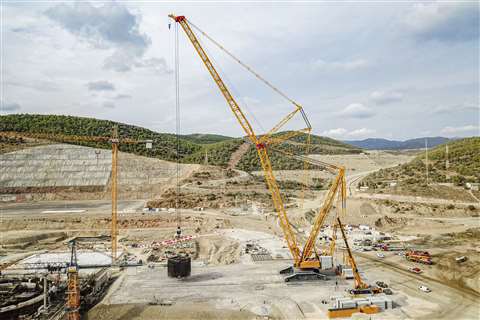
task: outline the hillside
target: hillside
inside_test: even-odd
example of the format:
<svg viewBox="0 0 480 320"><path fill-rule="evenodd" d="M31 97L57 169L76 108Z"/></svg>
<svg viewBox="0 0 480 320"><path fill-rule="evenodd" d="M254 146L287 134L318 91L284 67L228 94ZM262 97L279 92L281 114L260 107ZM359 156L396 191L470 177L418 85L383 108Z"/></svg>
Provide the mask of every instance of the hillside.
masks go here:
<svg viewBox="0 0 480 320"><path fill-rule="evenodd" d="M57 115L41 115L19 114L13 115L0 116L0 125L1 131L11 131L22 132L26 134L61 134L67 136L83 136L110 137L113 125L118 125L120 138L127 138L136 140L153 139L153 149L145 149L144 144L120 144L121 151L172 161L176 159L176 148L177 142L175 134L159 133L141 127L99 119ZM208 159L208 164L226 166L232 154L245 141L241 138L232 138L220 135L206 134L191 134L181 136L179 141L181 162L188 163L204 163L206 154ZM360 153L361 150L341 142L328 138L312 135L310 153L315 154L345 154ZM251 146L239 161L237 168L248 171L258 170L260 166L255 147ZM277 169L302 169L302 164L295 160L289 159L282 155L271 152L272 166ZM278 147L292 153L301 154L305 153L306 134L294 138ZM110 149L110 142L74 142L68 139L55 139L56 142L70 143L99 148ZM6 146L3 150L10 150ZM8 144L8 139L3 142Z"/></svg>
<svg viewBox="0 0 480 320"><path fill-rule="evenodd" d="M153 140L153 148L149 150L145 149L144 144L120 144L119 149L122 151L167 160L176 160L176 136L172 134L158 133L145 128L101 119L56 115L46 115L16 114L14 115L0 116L0 125L1 131L12 131L30 133L55 134L85 136L110 137L112 133L112 129L114 125L118 125L119 137L140 140L148 139ZM187 156L201 149L201 146L197 144L184 139L180 139L180 155L182 159ZM80 145L100 148L111 149L109 142L76 142ZM60 140L60 142L67 142L71 143L71 141Z"/></svg>
<svg viewBox="0 0 480 320"><path fill-rule="evenodd" d="M480 183L480 137L472 137L453 141L448 143L448 155L449 165L446 169L446 150L445 145L441 145L429 150L428 154L429 172L429 187L426 186L425 152L421 152L415 159L408 163L393 168L383 169L371 174L364 179L361 184L378 191L420 195L423 194L428 195L428 192L435 194L440 190L432 190L441 184L446 184L450 183L454 186L463 187L466 182ZM441 186L442 192L451 192L445 186ZM392 181L398 184L393 188L388 186Z"/></svg>
<svg viewBox="0 0 480 320"><path fill-rule="evenodd" d="M230 156L245 140L238 138L214 144L207 145L201 150L187 157L186 161L192 163L203 163L206 152L208 159L208 163L211 164L224 166L228 163ZM311 154L354 154L362 152L361 150L332 139L313 135L311 135L311 144L309 149ZM286 170L303 169L303 163L297 160L290 159L282 154L271 150L269 153L273 168ZM240 160L237 166L238 169L246 171L253 171L260 170L261 166L255 146L251 145L247 151ZM305 154L306 148L305 142L307 138L307 134L302 134L293 138L289 141L275 147L275 148L283 150L289 153L298 154ZM285 133L283 132L273 135L277 136Z"/></svg>
<svg viewBox="0 0 480 320"><path fill-rule="evenodd" d="M331 154L357 154L362 152L362 150L329 138L311 135L311 143L309 149L309 153L322 155ZM284 169L288 170L303 169L303 162L297 160L293 160L280 153L271 150L269 153L273 169ZM274 147L276 148L285 151L291 154L301 155L306 153L306 146L307 134L302 134L291 139L292 142L287 142ZM249 171L260 170L261 167L255 147L252 145L246 153L241 159L237 166L241 170Z"/></svg>
<svg viewBox="0 0 480 320"><path fill-rule="evenodd" d="M443 144L451 140L451 139L443 137L426 137L420 138L411 139L403 141L383 139L379 138L370 138L362 140L348 140L342 141L353 146L364 149L371 150L395 150L414 149L425 148L425 139L427 139L428 147L434 147L438 145Z"/></svg>
<svg viewBox="0 0 480 320"><path fill-rule="evenodd" d="M195 133L197 134L193 134L183 135L182 137L183 139L194 143L201 144L212 144L225 141L234 139L233 137L223 136L224 135L210 134L203 134Z"/></svg>

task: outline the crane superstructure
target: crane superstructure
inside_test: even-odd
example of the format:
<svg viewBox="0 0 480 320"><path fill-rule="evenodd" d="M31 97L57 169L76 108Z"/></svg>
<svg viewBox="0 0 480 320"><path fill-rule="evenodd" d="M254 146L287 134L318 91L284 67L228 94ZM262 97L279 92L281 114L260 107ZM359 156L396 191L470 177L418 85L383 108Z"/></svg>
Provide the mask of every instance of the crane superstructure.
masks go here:
<svg viewBox="0 0 480 320"><path fill-rule="evenodd" d="M323 278L318 276L320 267L320 258L315 254L315 243L321 227L334 201L335 196L338 192L342 199L342 205L345 209L345 168L318 161L322 165L338 173L328 193L323 205L317 215L310 234L302 250L299 246L294 232L291 227L278 185L274 175L269 155L267 150L272 146L284 142L285 140L304 133L310 134L312 129L309 121L301 105L291 99L234 56L204 32L187 20L185 16L176 16L172 14L168 16L181 26L190 41L224 97L227 103L249 140L256 148L264 174L267 185L272 197L274 208L277 213L280 225L289 249L293 258L293 266L281 271L281 273L294 273L284 280L294 280ZM191 26L192 26L268 86L294 105L294 110L287 115L265 134L258 137L246 116L220 76L200 43ZM301 115L305 123L306 127L300 130L287 132L282 135L274 135L297 114ZM315 161L307 157L295 156L297 159L306 160L311 163Z"/></svg>

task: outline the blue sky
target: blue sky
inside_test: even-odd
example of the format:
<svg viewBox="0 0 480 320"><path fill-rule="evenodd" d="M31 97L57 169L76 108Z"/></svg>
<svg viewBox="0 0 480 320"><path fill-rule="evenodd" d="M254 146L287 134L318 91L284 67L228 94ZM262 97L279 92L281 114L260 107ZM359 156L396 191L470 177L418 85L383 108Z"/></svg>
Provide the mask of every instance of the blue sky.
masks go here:
<svg viewBox="0 0 480 320"><path fill-rule="evenodd" d="M21 113L64 114L108 119L143 126L161 132L175 132L174 30L168 28L168 13L183 14L242 60L304 107L315 133L339 139L361 139L369 137L404 139L422 136L479 136L479 2L435 2L289 3L186 3L118 2L52 2L2 3L2 113ZM182 32L180 36L181 133L203 132L239 136L244 135L214 83ZM290 104L253 77L204 39L200 38L220 72L259 133L268 129L292 109ZM294 120L286 129L300 128L301 122Z"/></svg>

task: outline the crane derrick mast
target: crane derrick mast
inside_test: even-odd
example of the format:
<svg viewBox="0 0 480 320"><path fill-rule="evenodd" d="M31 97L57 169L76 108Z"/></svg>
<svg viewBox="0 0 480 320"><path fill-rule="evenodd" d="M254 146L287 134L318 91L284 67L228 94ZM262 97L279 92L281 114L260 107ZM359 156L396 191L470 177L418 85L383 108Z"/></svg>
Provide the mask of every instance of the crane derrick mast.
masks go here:
<svg viewBox="0 0 480 320"><path fill-rule="evenodd" d="M293 266L280 272L287 273L306 270L305 277L298 273L300 279L323 278L319 276L320 261L315 252L315 243L320 229L326 217L332 206L337 192L341 198L343 210L345 205L345 168L318 161L318 163L339 172L328 193L323 205L318 213L310 235L303 249L300 250L295 234L291 227L278 185L274 175L268 151L273 145L281 143L290 138L302 133L308 134L307 139L310 140L309 136L312 128L301 105L289 98L229 52L204 32L187 20L185 16L176 16L172 14L168 16L181 26L194 48L224 97L229 107L252 144L255 146L269 191L287 244L293 258ZM268 86L288 100L294 105L294 110L282 119L270 130L262 136L257 136L247 118L227 87L210 60L192 29L191 25L231 57ZM273 135L297 114L301 114L306 125L306 128L293 132L288 132L278 137ZM304 168L308 168L306 163L314 161L307 157L296 156L304 162ZM295 279L295 273L291 279Z"/></svg>
<svg viewBox="0 0 480 320"><path fill-rule="evenodd" d="M336 221L337 225L341 232L344 241L348 256L348 260L353 272L354 278L354 288L350 290L350 293L355 295L360 294L375 294L383 292L381 288L375 286L371 286L363 281L359 273L357 265L350 248L346 234L343 225L339 216L337 216Z"/></svg>

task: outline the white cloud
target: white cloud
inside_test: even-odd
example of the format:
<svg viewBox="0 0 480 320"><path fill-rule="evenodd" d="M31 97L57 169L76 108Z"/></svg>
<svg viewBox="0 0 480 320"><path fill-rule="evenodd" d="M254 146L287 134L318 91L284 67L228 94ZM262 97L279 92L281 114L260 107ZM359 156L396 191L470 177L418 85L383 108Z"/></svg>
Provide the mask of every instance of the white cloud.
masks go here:
<svg viewBox="0 0 480 320"><path fill-rule="evenodd" d="M373 129L364 128L360 128L362 129L357 129L350 132L348 134L349 137L353 137L357 138L362 137L366 137L371 135L375 133L377 131Z"/></svg>
<svg viewBox="0 0 480 320"><path fill-rule="evenodd" d="M480 110L480 104L470 103L460 103L462 104L448 105L450 106L441 105L436 107L432 109L432 113L437 114L446 114L462 112L462 113L469 112L477 112L477 114Z"/></svg>
<svg viewBox="0 0 480 320"><path fill-rule="evenodd" d="M115 108L115 104L114 103L110 101L107 101L105 102L101 105L105 108L107 108L111 109Z"/></svg>
<svg viewBox="0 0 480 320"><path fill-rule="evenodd" d="M43 92L48 91L59 91L58 87L54 82L46 80L35 79L36 80L10 80L4 81L5 85L10 86L20 87L41 91Z"/></svg>
<svg viewBox="0 0 480 320"><path fill-rule="evenodd" d="M132 97L131 95L125 94L118 94L114 97L113 98L113 99L118 100L127 99L131 99Z"/></svg>
<svg viewBox="0 0 480 320"><path fill-rule="evenodd" d="M341 136L346 134L347 132L348 131L344 128L334 128L336 129L332 129L322 132L322 135L329 136Z"/></svg>
<svg viewBox="0 0 480 320"><path fill-rule="evenodd" d="M116 89L115 88L114 84L108 81L102 80L98 80L100 81L94 81L87 83L87 87L89 91L113 91Z"/></svg>
<svg viewBox="0 0 480 320"><path fill-rule="evenodd" d="M375 91L371 93L370 98L377 104L382 105L400 101L403 100L404 95L400 92L396 91Z"/></svg>
<svg viewBox="0 0 480 320"><path fill-rule="evenodd" d="M332 71L349 71L364 68L368 66L368 61L362 59L358 59L350 61L327 61L319 59L312 63L313 68L317 70Z"/></svg>
<svg viewBox="0 0 480 320"><path fill-rule="evenodd" d="M136 62L134 65L139 68L148 68L160 74L172 74L173 70L172 69L168 67L166 60L163 58L147 58Z"/></svg>
<svg viewBox="0 0 480 320"><path fill-rule="evenodd" d="M94 6L87 2L77 2L72 5L62 4L52 7L45 11L45 15L67 31L93 47L100 50L114 49L113 53L105 59L103 67L108 70L112 70L118 72L125 72L135 68L150 68L161 73L171 73L172 71L168 67L164 58L144 58L145 53L151 45L151 39L146 34L139 32L140 20L140 15L133 13L123 5L116 2L108 2L101 6Z"/></svg>
<svg viewBox="0 0 480 320"><path fill-rule="evenodd" d="M377 131L373 129L365 128L355 129L350 131L344 128L334 128L336 129L332 129L325 131L322 132L322 135L327 136L329 136L337 138L356 138L354 139L360 138L364 138L369 137Z"/></svg>
<svg viewBox="0 0 480 320"><path fill-rule="evenodd" d="M478 125L468 125L464 126L460 126L456 127L449 126L445 127L442 129L442 133L447 134L452 134L470 132L475 132L478 134L480 129Z"/></svg>
<svg viewBox="0 0 480 320"><path fill-rule="evenodd" d="M339 115L351 118L369 118L375 115L375 112L370 108L359 103L352 103L339 112Z"/></svg>
<svg viewBox="0 0 480 320"><path fill-rule="evenodd" d="M434 2L432 3L423 3L415 4L410 12L405 19L405 23L418 38L426 40L435 40L451 42L456 41L462 41L478 39L479 35L479 8L478 3L446 3Z"/></svg>
<svg viewBox="0 0 480 320"><path fill-rule="evenodd" d="M4 112L8 112L17 111L22 108L21 107L18 103L12 102L10 102L2 101L0 105L0 110Z"/></svg>

